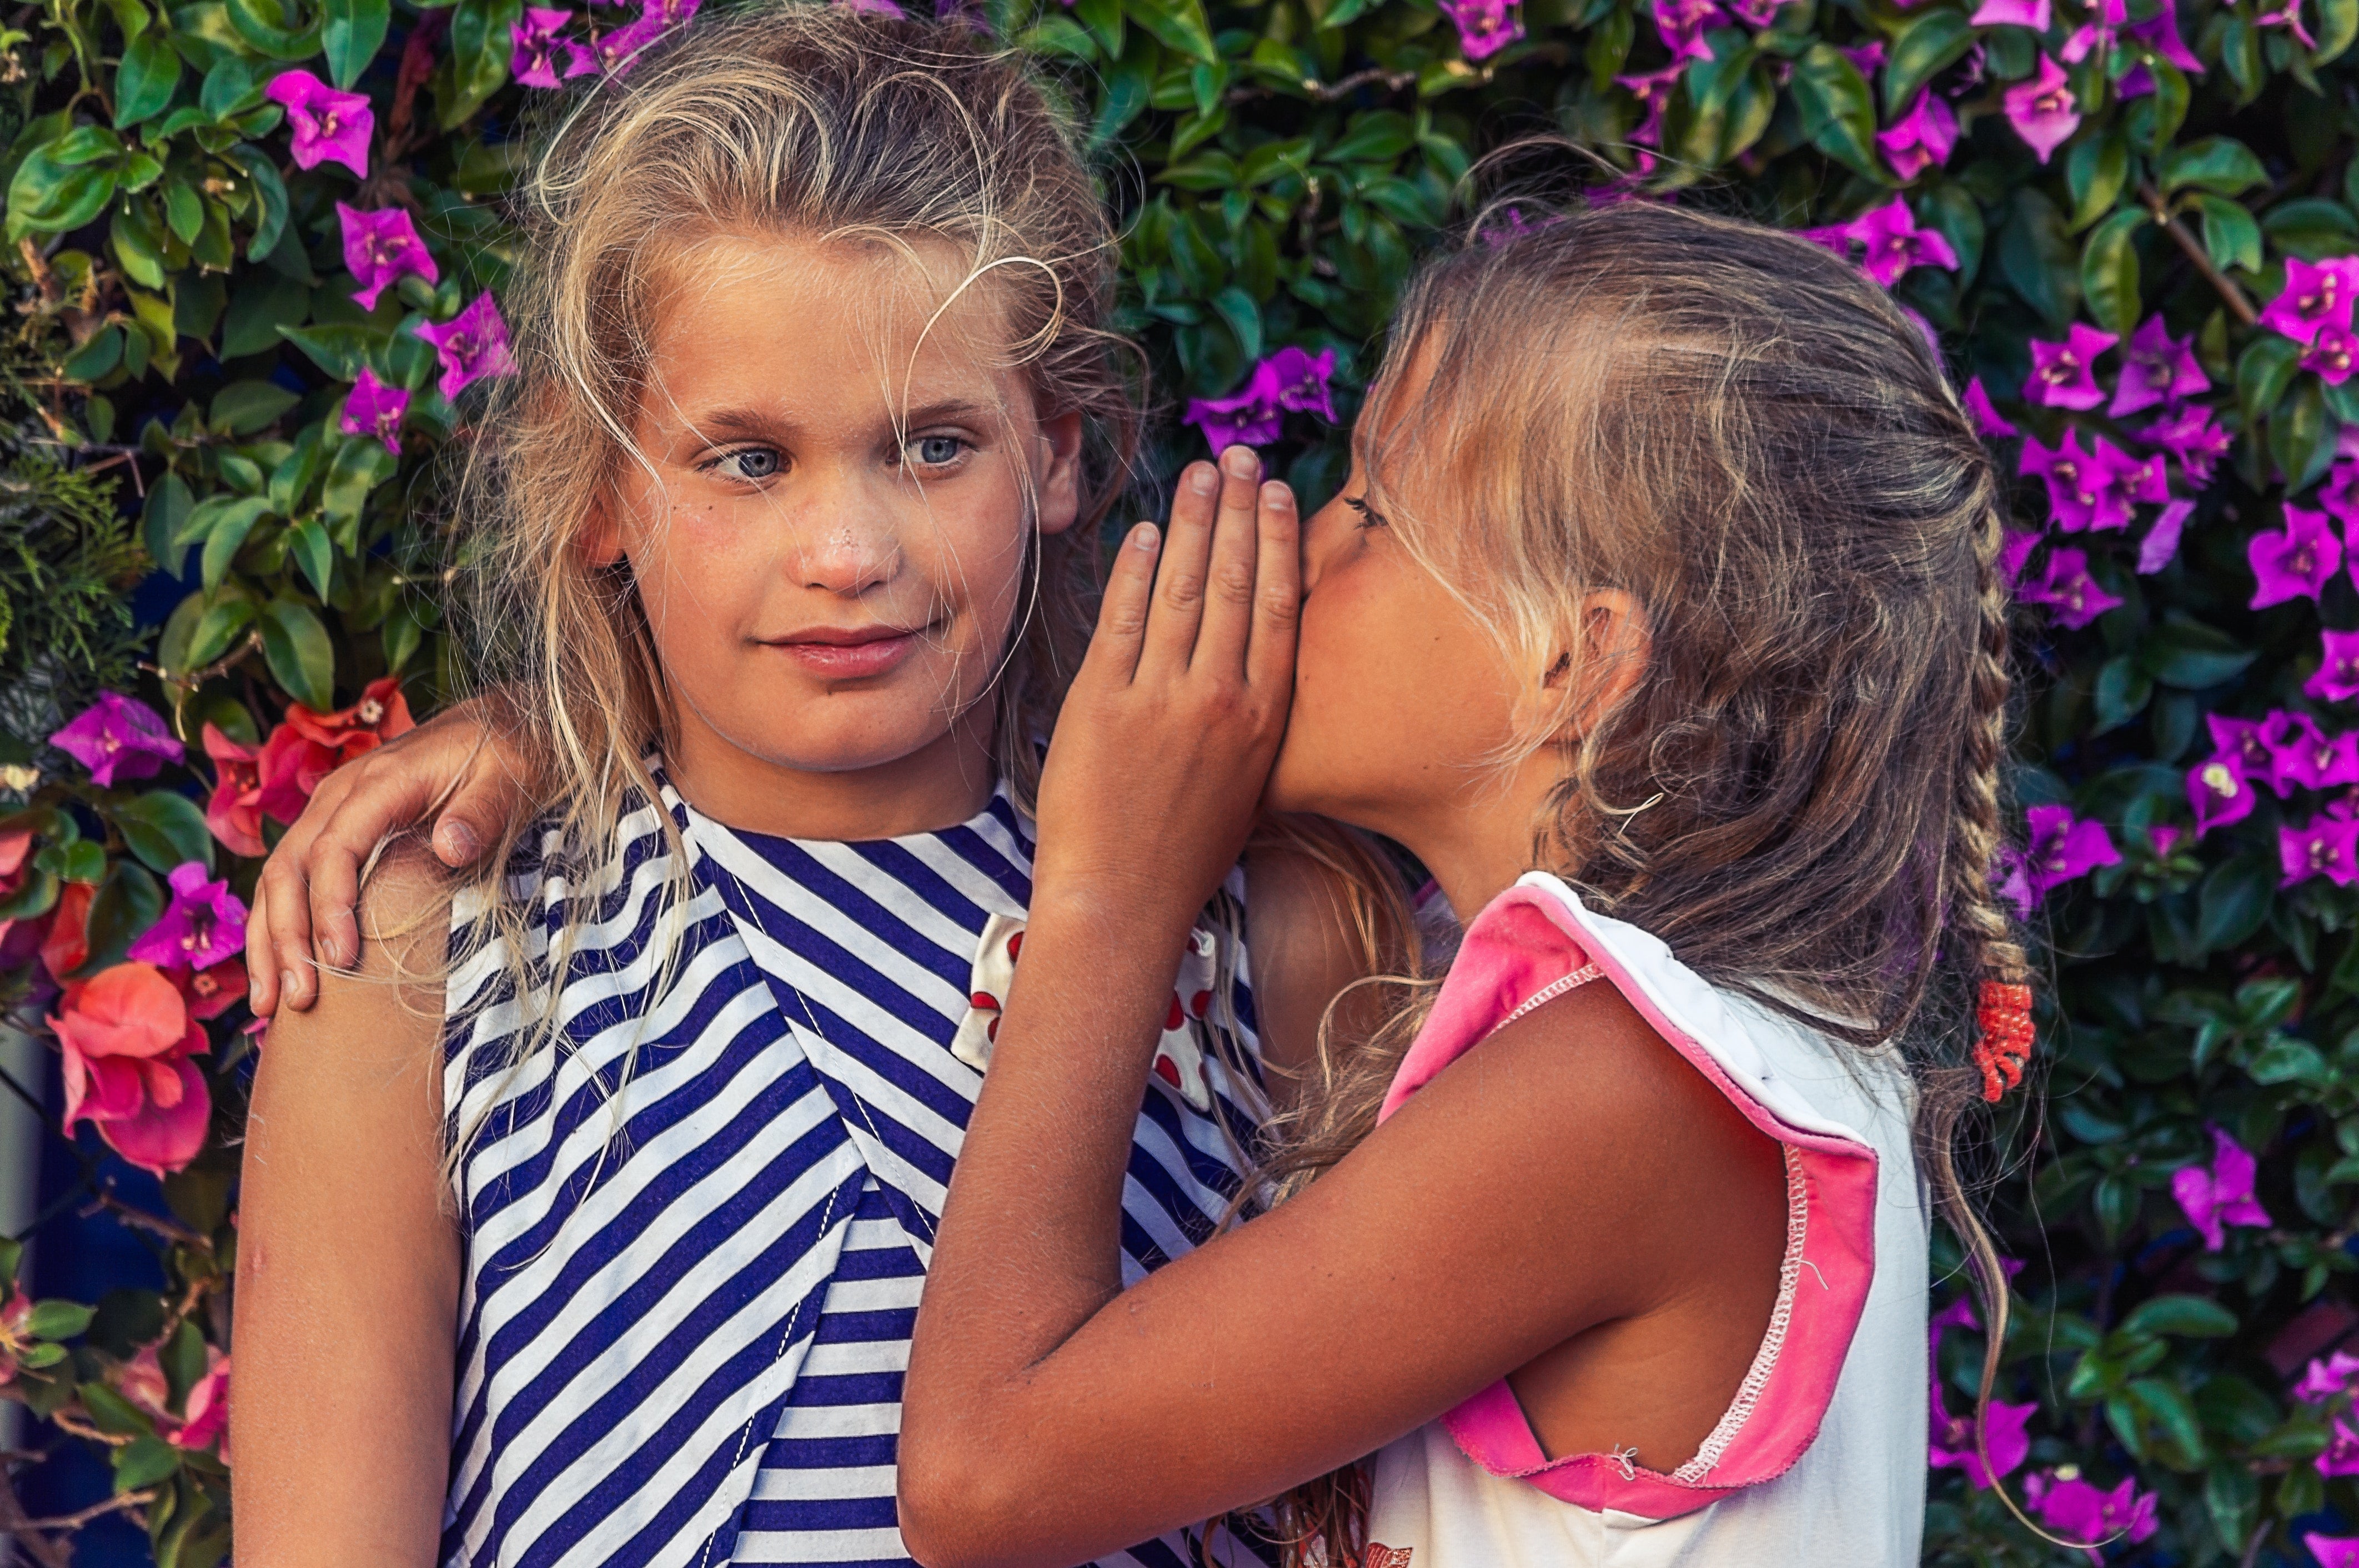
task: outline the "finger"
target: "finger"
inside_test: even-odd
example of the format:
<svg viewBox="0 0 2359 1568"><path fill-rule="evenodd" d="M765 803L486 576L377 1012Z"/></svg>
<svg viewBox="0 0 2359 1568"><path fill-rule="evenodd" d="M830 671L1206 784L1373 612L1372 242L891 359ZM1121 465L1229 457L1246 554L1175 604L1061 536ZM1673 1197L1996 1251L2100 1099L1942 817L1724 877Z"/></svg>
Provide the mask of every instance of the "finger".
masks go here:
<svg viewBox="0 0 2359 1568"><path fill-rule="evenodd" d="M1253 687L1277 694L1290 687L1296 655L1301 598L1301 574L1299 506L1288 485L1271 481L1261 485L1256 522L1258 542L1251 640L1246 660L1247 681Z"/></svg>
<svg viewBox="0 0 2359 1568"><path fill-rule="evenodd" d="M1190 663L1191 670L1241 677L1251 630L1256 584L1257 491L1262 470L1258 456L1248 448L1234 446L1223 454L1222 488L1210 555L1202 619Z"/></svg>
<svg viewBox="0 0 2359 1568"><path fill-rule="evenodd" d="M340 971L357 961L360 942L356 916L361 868L384 840L422 820L450 786L451 778L441 771L375 757L349 768L353 781L303 856L310 920L318 962Z"/></svg>
<svg viewBox="0 0 2359 1568"><path fill-rule="evenodd" d="M453 780L438 810L429 805L433 818L430 841L434 854L449 868L463 871L480 862L498 841L505 825L521 806L522 784L495 754L481 755L466 774Z"/></svg>
<svg viewBox="0 0 2359 1568"><path fill-rule="evenodd" d="M1154 670L1184 670L1189 663L1201 619L1211 541L1222 481L1219 470L1212 463L1191 463L1183 474L1161 550L1155 592L1145 633L1139 666L1142 672Z"/></svg>
<svg viewBox="0 0 2359 1568"><path fill-rule="evenodd" d="M272 953L267 901L258 878L256 893L247 915L245 929L245 955L248 983L248 1006L256 1018L270 1018L278 1003L278 987L276 969L269 961Z"/></svg>
<svg viewBox="0 0 2359 1568"><path fill-rule="evenodd" d="M315 990L310 959L311 935L309 904L303 885L303 856L314 831L299 820L267 860L257 884L256 907L264 915L268 939L266 946L249 936L249 965L266 974L277 1010L304 1011L310 1007Z"/></svg>
<svg viewBox="0 0 2359 1568"><path fill-rule="evenodd" d="M1114 557L1101 600L1096 626L1082 665L1083 675L1114 686L1126 685L1136 673L1152 598L1160 539L1155 525L1143 521L1136 525Z"/></svg>

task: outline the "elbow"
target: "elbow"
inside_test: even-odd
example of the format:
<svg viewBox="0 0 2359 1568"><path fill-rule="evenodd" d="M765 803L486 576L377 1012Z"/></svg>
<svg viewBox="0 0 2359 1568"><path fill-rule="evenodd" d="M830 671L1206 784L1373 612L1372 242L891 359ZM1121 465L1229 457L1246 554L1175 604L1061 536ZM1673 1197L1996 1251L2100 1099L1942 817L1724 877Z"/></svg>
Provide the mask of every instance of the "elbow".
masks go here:
<svg viewBox="0 0 2359 1568"><path fill-rule="evenodd" d="M905 1550L921 1568L1032 1568L1039 1558L1023 1551L1017 1523L1020 1518L1017 1485L1009 1466L953 1443L909 1442L906 1431L897 1458L897 1510Z"/></svg>

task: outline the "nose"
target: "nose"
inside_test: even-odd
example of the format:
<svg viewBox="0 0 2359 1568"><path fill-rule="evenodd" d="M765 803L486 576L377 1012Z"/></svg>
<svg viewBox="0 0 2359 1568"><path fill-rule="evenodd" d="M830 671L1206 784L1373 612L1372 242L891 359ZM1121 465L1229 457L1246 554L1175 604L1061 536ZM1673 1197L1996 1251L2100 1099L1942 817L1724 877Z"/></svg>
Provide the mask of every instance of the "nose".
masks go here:
<svg viewBox="0 0 2359 1568"><path fill-rule="evenodd" d="M901 566L902 548L897 513L886 497L872 494L858 474L839 469L821 474L798 498L788 520L789 545L782 568L799 586L853 598L892 580Z"/></svg>

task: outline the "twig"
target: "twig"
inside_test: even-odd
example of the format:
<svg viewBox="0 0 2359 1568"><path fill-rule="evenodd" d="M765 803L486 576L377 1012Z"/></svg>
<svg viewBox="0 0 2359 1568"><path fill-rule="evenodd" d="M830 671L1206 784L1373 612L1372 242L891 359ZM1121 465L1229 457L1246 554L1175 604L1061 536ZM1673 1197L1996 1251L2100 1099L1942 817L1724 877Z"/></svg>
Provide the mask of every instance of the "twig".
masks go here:
<svg viewBox="0 0 2359 1568"><path fill-rule="evenodd" d="M176 676L153 662L140 661L138 668L177 689L181 695L193 692L207 681L223 673L261 646L260 632L251 630L245 638L218 659L201 670Z"/></svg>
<svg viewBox="0 0 2359 1568"><path fill-rule="evenodd" d="M60 1531L75 1530L106 1514L142 1506L154 1500L158 1494L154 1487L117 1495L102 1503L91 1506L73 1514L27 1521L29 1528Z"/></svg>
<svg viewBox="0 0 2359 1568"><path fill-rule="evenodd" d="M2239 1559L2239 1568L2256 1568L2261 1548L2267 1540L2270 1530L2269 1523L2266 1520L2256 1526Z"/></svg>
<svg viewBox="0 0 2359 1568"><path fill-rule="evenodd" d="M1364 86L1381 82L1388 91L1398 92L1416 84L1416 72L1387 72L1377 67L1369 67L1350 74L1335 82L1324 84L1307 78L1299 82L1300 89L1317 101L1332 103L1337 101ZM1230 103L1238 103L1274 94L1273 88L1248 85L1234 89L1225 96Z"/></svg>
<svg viewBox="0 0 2359 1568"><path fill-rule="evenodd" d="M129 1435L106 1432L66 1409L60 1409L51 1413L48 1418L51 1424L72 1435L112 1446L125 1446L135 1440Z"/></svg>
<svg viewBox="0 0 2359 1568"><path fill-rule="evenodd" d="M112 1213L122 1222L136 1228L144 1229L180 1245L208 1250L212 1249L211 1240L174 1222L148 1213L102 1189L95 1193L95 1201L82 1212L86 1215L103 1211Z"/></svg>
<svg viewBox="0 0 2359 1568"><path fill-rule="evenodd" d="M2241 288L2216 267L2200 240L2171 213L2162 196L2151 182L2141 182L2137 191L2157 223L2162 226L2201 274L2210 282L2242 325L2248 327L2257 325L2258 316L2253 303Z"/></svg>
<svg viewBox="0 0 2359 1568"><path fill-rule="evenodd" d="M39 1568L71 1568L71 1547L64 1541L53 1541L38 1530L25 1512L5 1473L0 1471L0 1539L16 1541Z"/></svg>

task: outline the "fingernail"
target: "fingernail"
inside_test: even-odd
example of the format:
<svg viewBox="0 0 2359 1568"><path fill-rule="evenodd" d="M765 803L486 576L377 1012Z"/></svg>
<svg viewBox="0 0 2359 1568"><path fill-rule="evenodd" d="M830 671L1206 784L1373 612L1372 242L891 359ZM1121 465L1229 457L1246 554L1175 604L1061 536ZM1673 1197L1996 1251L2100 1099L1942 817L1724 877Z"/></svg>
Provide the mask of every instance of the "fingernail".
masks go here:
<svg viewBox="0 0 2359 1568"><path fill-rule="evenodd" d="M472 861L477 852L478 841L473 832L463 822L450 822L443 824L438 833L442 844L441 855L446 862L456 865Z"/></svg>
<svg viewBox="0 0 2359 1568"><path fill-rule="evenodd" d="M1260 499L1264 505L1275 507L1286 507L1293 506L1293 497L1289 487L1282 482L1272 481L1263 484L1260 492Z"/></svg>
<svg viewBox="0 0 2359 1568"><path fill-rule="evenodd" d="M1151 550L1155 549L1158 538L1158 531L1152 523L1142 521L1134 528L1128 542L1131 547L1142 550Z"/></svg>
<svg viewBox="0 0 2359 1568"><path fill-rule="evenodd" d="M1249 478L1256 474L1259 466L1258 456L1252 449L1241 446L1232 446L1223 454L1223 464L1231 474L1243 478Z"/></svg>
<svg viewBox="0 0 2359 1568"><path fill-rule="evenodd" d="M1220 485L1217 473L1208 464L1191 464L1188 475L1188 484L1192 490L1201 495L1208 495L1216 491Z"/></svg>
<svg viewBox="0 0 2359 1568"><path fill-rule="evenodd" d="M282 999L290 999L296 995L297 976L292 970L282 970L279 977L281 996Z"/></svg>

